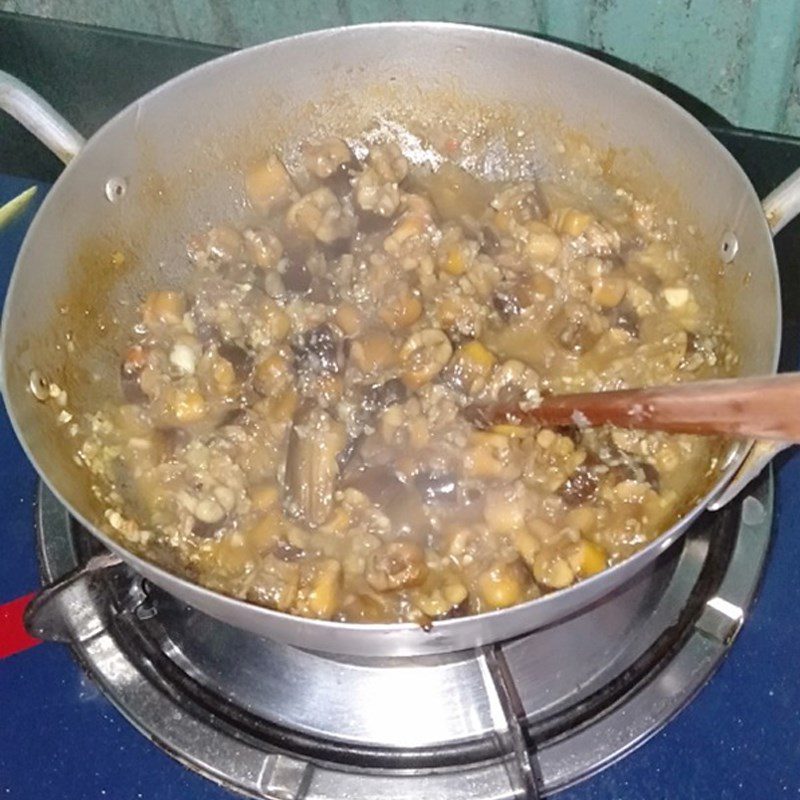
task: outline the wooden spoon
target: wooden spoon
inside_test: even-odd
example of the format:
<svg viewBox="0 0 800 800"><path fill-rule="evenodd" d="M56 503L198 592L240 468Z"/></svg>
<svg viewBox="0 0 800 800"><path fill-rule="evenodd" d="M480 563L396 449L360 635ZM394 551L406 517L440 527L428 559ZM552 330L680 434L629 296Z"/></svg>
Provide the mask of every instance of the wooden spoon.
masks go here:
<svg viewBox="0 0 800 800"><path fill-rule="evenodd" d="M752 438L800 443L800 373L785 373L778 376L704 381L640 389L549 396L533 409L514 404L476 405L468 408L468 417L480 428L500 424L592 427L608 424L624 428L700 434L719 434L736 438Z"/></svg>

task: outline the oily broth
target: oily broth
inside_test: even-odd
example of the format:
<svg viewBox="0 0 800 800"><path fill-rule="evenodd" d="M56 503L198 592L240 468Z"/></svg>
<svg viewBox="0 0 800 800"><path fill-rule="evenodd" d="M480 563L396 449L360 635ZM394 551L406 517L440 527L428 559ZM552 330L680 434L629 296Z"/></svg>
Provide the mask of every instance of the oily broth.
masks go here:
<svg viewBox="0 0 800 800"><path fill-rule="evenodd" d="M333 98L327 103L309 105L277 123L272 115L248 121L235 136L209 140L173 162L151 153L140 176L130 180L130 211L123 227L130 230L120 242L117 231L109 232L99 253L126 252L142 266L115 286L115 316L121 339L128 335L150 290L180 287L194 272L183 256L187 235L197 229L195 220L204 219L241 229L264 221L247 203L241 175L270 148L265 142L284 142L278 151L293 173L301 165L301 142L335 133L343 135L354 152L363 158L370 147L389 138L400 142L411 163L420 172L454 162L499 189L505 181L537 177L551 194L558 195L566 186L602 215L613 215L617 189L655 203L664 219L675 216L669 231L708 278L717 268L702 240L684 221L692 217L681 208L677 193L652 176L640 154L621 153L608 148L593 148L585 135L567 131L555 116L537 112L535 116L502 106L491 108L465 99L456 91L430 92L415 98L419 112L409 115L407 94L377 89L354 108L352 98ZM240 549L230 537L214 545L204 542L186 560L169 540L141 542L123 534L107 521L105 528L126 545L168 568L222 591L242 596L220 564L225 561L234 572L238 557L258 552L259 543ZM709 441L709 449L694 468L664 480L665 489L684 496L674 509L677 516L712 482L716 451ZM493 333L490 343L497 358L518 360L541 371L543 355ZM405 597L396 606L379 604L361 613L366 618L389 619L434 617ZM554 589L519 572L515 560L521 551L506 539L500 548L502 558L509 558L511 581L524 584L525 597ZM110 347L98 357L97 375L104 383L106 396L116 396L119 363L112 356L120 351ZM75 420L96 409L95 395L78 387L69 395ZM630 536L616 551L606 553L611 564L646 542ZM697 301L713 308L715 276L698 288ZM106 504L123 507L107 486L96 490ZM90 335L78 354L82 360L92 347ZM479 596L479 578L474 576L468 590ZM80 265L87 287L92 285L91 271ZM488 577L490 592L505 581ZM89 315L99 299L83 304ZM479 601L469 612L492 607ZM436 611L438 599L427 603L428 612ZM313 568L310 580L322 580ZM589 361L586 365L596 370L602 366ZM70 319L77 306L66 309ZM435 107L435 116L424 110ZM332 551L333 561L342 554ZM498 578L509 576L501 569Z"/></svg>
<svg viewBox="0 0 800 800"><path fill-rule="evenodd" d="M369 199L354 200L357 235L343 251L337 233L323 232L310 198L330 180L301 172L301 147L283 151L294 183L276 207L233 205L216 226L191 243L195 266L180 265L190 284L152 279L122 370L155 374L143 396L121 407L118 400L76 418L74 437L106 505L108 525L125 545L211 588L291 613L352 621L426 620L505 607L570 584L628 556L675 519L714 470L715 443L686 437L602 431L497 431L478 436L457 416L462 399L495 398L509 387L531 394L658 382L674 377L676 353L692 331L679 322L637 328L637 343L622 336L598 349L619 284L606 277L634 281L623 293L648 292L666 287L661 277L653 284L653 266L622 254L622 243L634 240L630 192L608 180L610 157L561 142L562 168L532 169L542 151L517 133L527 170L517 177L503 158L505 138L478 124L459 140L451 128L418 134L402 178L389 167L373 189L390 204L376 231ZM315 244L301 247L308 271L322 280L329 269L338 281L334 297L272 297L267 281L278 269L267 230L296 263L298 229ZM363 158L409 138L383 124L349 139L351 181L372 168ZM651 260L670 270L665 241L673 248L685 232L678 223L656 218L646 238ZM586 333L574 319L553 322L552 305L567 285L603 329ZM697 378L733 368L721 322L695 370ZM336 457L351 445L353 418L366 403L380 408L359 433L361 466L348 478ZM505 192L511 229L493 233L512 241L506 265L484 251L486 231L502 215ZM714 318L711 283L690 286L695 326ZM537 210L514 210L513 192L534 174ZM342 257L391 260L360 281ZM577 251L556 269L553 252L587 239L593 235L595 251ZM455 164L480 165L484 180L459 171ZM208 371L199 390L185 388L200 368ZM398 395L388 406L368 394L378 390ZM319 369L326 359L343 359L354 366ZM497 299L499 285L517 292L516 299ZM237 358L249 359L251 372L237 375ZM463 305L453 313L442 311L443 298ZM669 336L677 337L676 352L659 346ZM657 451L666 461L657 468L647 460ZM216 328L206 341L198 323ZM685 277L685 264L667 281ZM710 364L710 352L729 363ZM354 306L355 322L341 309ZM537 280L524 286L527 269ZM429 365L447 355L433 374ZM486 219L474 219L482 204Z"/></svg>

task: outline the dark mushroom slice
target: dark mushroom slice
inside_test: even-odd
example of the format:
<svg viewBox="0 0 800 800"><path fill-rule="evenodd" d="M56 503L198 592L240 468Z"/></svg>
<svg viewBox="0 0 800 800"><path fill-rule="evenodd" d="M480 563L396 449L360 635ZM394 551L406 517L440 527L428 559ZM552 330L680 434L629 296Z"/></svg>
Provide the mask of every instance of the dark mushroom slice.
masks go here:
<svg viewBox="0 0 800 800"><path fill-rule="evenodd" d="M626 331L633 336L639 336L639 324L640 320L639 316L633 307L627 300L623 300L621 303L607 310L606 315L608 319L610 327L615 327Z"/></svg>
<svg viewBox="0 0 800 800"><path fill-rule="evenodd" d="M371 212L372 211L359 210L357 215L358 223L357 230L359 234L369 235L379 233L387 233L394 223L394 218L390 216L385 216Z"/></svg>
<svg viewBox="0 0 800 800"><path fill-rule="evenodd" d="M342 337L334 327L327 323L323 323L295 337L292 343L292 348L295 355L295 366L298 372L304 372L319 373L324 372L339 373L344 365L344 349Z"/></svg>
<svg viewBox="0 0 800 800"><path fill-rule="evenodd" d="M480 252L484 253L490 256L494 256L500 253L503 248L502 240L495 230L491 225L486 225L481 228L481 232L480 242L481 240Z"/></svg>
<svg viewBox="0 0 800 800"><path fill-rule="evenodd" d="M492 303L502 320L507 321L533 305L538 300L551 296L554 290L554 283L543 273L530 274L512 281L505 281L498 286L492 295Z"/></svg>
<svg viewBox="0 0 800 800"><path fill-rule="evenodd" d="M320 242L319 245L322 255L330 262L334 261L343 255L352 252L354 248L354 240L357 234L357 227L351 236L347 237L340 237L328 242Z"/></svg>
<svg viewBox="0 0 800 800"><path fill-rule="evenodd" d="M582 437L581 444L586 448L587 457L581 466L585 468L600 467L596 472L598 478L602 477L601 472L608 476L612 481L619 482L625 480L635 480L641 483L648 483L656 492L660 491L660 475L658 469L652 464L621 450L611 439L607 430L599 429L586 429L580 432Z"/></svg>
<svg viewBox="0 0 800 800"><path fill-rule="evenodd" d="M549 323L548 327L553 338L564 349L576 355L580 355L589 351L599 339L600 331L594 329L586 315L580 311L569 309L561 309Z"/></svg>
<svg viewBox="0 0 800 800"><path fill-rule="evenodd" d="M224 427L243 424L247 417L247 408L235 407L228 410L220 420L217 427Z"/></svg>
<svg viewBox="0 0 800 800"><path fill-rule="evenodd" d="M349 460L340 462L344 479L348 481L365 468L378 467L389 467L397 460L398 454L395 449L387 446L379 435L369 434L365 432L356 437L352 447L352 452L350 452L350 441L346 449Z"/></svg>
<svg viewBox="0 0 800 800"><path fill-rule="evenodd" d="M503 321L507 321L513 317L519 314L522 308L517 295L509 285L499 287L492 295L492 304L494 308L498 313Z"/></svg>
<svg viewBox="0 0 800 800"><path fill-rule="evenodd" d="M233 368L235 376L239 382L243 382L249 377L252 372L254 364L254 360L252 354L240 346L230 342L223 342L218 345L217 351L220 356L230 363Z"/></svg>
<svg viewBox="0 0 800 800"><path fill-rule="evenodd" d="M381 384L377 384L360 389L356 395L354 402L355 409L347 443L339 455L340 468L344 469L348 465L359 446L363 442L365 428L374 424L375 420L380 413L390 406L404 402L408 396L408 389L399 377L388 380Z"/></svg>
<svg viewBox="0 0 800 800"><path fill-rule="evenodd" d="M311 290L313 277L311 272L304 261L290 259L281 273L283 287L288 292L298 295L306 295Z"/></svg>
<svg viewBox="0 0 800 800"><path fill-rule="evenodd" d="M194 519L192 526L192 533L199 538L214 538L218 532L224 528L228 518L224 516L218 520L211 522L198 519Z"/></svg>
<svg viewBox="0 0 800 800"><path fill-rule="evenodd" d="M564 425L562 426L556 426L552 429L560 435L569 438L575 445L579 445L583 438L583 432L581 428L576 425ZM587 458L583 463L587 466L600 463L600 461L595 453L588 451Z"/></svg>
<svg viewBox="0 0 800 800"><path fill-rule="evenodd" d="M596 498L599 486L599 481L595 472L580 465L559 489L558 493L567 507L573 507L593 502Z"/></svg>
<svg viewBox="0 0 800 800"><path fill-rule="evenodd" d="M494 413L495 407L491 405L474 403L464 407L461 413L465 420L478 430L486 430L492 427L494 423Z"/></svg>
<svg viewBox="0 0 800 800"><path fill-rule="evenodd" d="M376 409L383 410L393 405L404 402L408 399L408 389L402 380L398 378L394 378L388 380L381 384L373 385L370 389L369 397L371 406Z"/></svg>
<svg viewBox="0 0 800 800"><path fill-rule="evenodd" d="M429 522L424 510L419 493L401 480L393 469L387 465L365 466L347 479L347 485L360 491L387 516L395 533L417 534L429 528Z"/></svg>
<svg viewBox="0 0 800 800"><path fill-rule="evenodd" d="M132 404L143 404L149 402L150 398L142 389L140 383L141 373L146 363L146 355L144 349L139 345L129 348L120 366L120 387L125 402Z"/></svg>
<svg viewBox="0 0 800 800"><path fill-rule="evenodd" d="M326 178L324 179L324 183L329 186L336 195L341 198L351 192L352 188L351 182L353 174L359 167L359 162L351 155L351 159L347 162L339 164L337 168Z"/></svg>
<svg viewBox="0 0 800 800"><path fill-rule="evenodd" d="M660 474L658 469L653 465L647 462L641 462L639 465L645 480L656 492L660 492Z"/></svg>
<svg viewBox="0 0 800 800"><path fill-rule="evenodd" d="M285 472L285 507L292 516L299 517L313 527L324 523L332 511L334 493L337 487L340 472L337 457L345 442L344 427L321 408L300 408L294 419L289 439Z"/></svg>
<svg viewBox="0 0 800 800"><path fill-rule="evenodd" d="M353 460L360 446L363 442L365 437L363 433L348 437L344 447L337 456L337 460L341 473L346 476L352 474L353 468Z"/></svg>
<svg viewBox="0 0 800 800"><path fill-rule="evenodd" d="M408 390L404 383L398 378L392 378L380 384L375 384L362 388L356 397L357 409L354 422L359 431L365 427L372 424L380 413L391 406L404 402L408 397Z"/></svg>
<svg viewBox="0 0 800 800"><path fill-rule="evenodd" d="M660 491L660 476L658 470L652 465L646 462L642 462L633 460L626 460L609 467L608 474L615 483L619 483L626 480L632 480L642 483L648 483L656 492Z"/></svg>
<svg viewBox="0 0 800 800"><path fill-rule="evenodd" d="M163 453L168 456L172 455L179 449L188 444L191 439L191 435L185 428L171 427L158 427L155 432L156 440L162 449Z"/></svg>
<svg viewBox="0 0 800 800"><path fill-rule="evenodd" d="M149 401L149 397L142 391L139 380L140 378L140 373L127 371L123 366L120 372L120 383L123 397L125 402L133 404L143 404Z"/></svg>
<svg viewBox="0 0 800 800"><path fill-rule="evenodd" d="M303 558L307 552L301 548L296 547L285 541L279 541L274 544L271 551L274 556L280 560L286 562L296 562Z"/></svg>
<svg viewBox="0 0 800 800"><path fill-rule="evenodd" d="M196 312L193 315L195 327L195 336L204 346L213 343L219 343L222 339L222 335L218 327L202 319L198 319Z"/></svg>

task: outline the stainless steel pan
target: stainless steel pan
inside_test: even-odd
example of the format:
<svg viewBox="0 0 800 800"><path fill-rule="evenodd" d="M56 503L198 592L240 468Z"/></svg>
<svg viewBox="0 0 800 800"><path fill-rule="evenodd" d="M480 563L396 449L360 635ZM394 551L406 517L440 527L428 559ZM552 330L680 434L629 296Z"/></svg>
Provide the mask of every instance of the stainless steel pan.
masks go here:
<svg viewBox="0 0 800 800"><path fill-rule="evenodd" d="M296 618L223 596L178 577L130 553L107 534L101 509L47 412L29 391L32 370L64 387L78 408L115 387L117 369L114 341L138 295L149 285L181 280L180 241L176 235L242 201L241 164L270 143L298 139L323 129L353 132L373 120L411 128L422 119L459 119L467 125L504 127L533 120L545 127L582 131L597 145L612 147L631 178L650 176L679 214L692 220L706 246L717 250L726 267L722 287L741 354L741 374L773 374L777 365L781 318L776 262L770 236L798 212L800 176L794 175L762 205L735 159L692 117L657 92L624 73L567 48L523 36L475 27L434 23L390 23L322 31L266 44L205 64L160 87L118 114L87 142L34 93L0 72L0 105L33 131L67 164L31 226L15 267L2 319L2 382L6 407L23 447L42 477L75 516L107 546L154 583L202 611L257 634L314 650L370 656L413 655L459 650L521 634L555 622L598 600L631 578L679 538L702 510L722 503L774 452L757 452L733 489L725 490L746 456L748 445L734 446L718 482L675 526L627 561L578 585L517 607L469 618L437 622L428 633L413 625L356 625ZM124 253L123 267L111 253Z"/></svg>

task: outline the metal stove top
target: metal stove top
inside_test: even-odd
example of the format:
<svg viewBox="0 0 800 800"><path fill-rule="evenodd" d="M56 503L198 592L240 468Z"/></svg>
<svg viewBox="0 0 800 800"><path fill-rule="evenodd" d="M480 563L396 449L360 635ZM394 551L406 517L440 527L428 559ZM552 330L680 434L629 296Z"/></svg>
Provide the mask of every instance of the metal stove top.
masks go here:
<svg viewBox="0 0 800 800"><path fill-rule="evenodd" d="M31 620L40 637L68 642L80 663L109 699L141 731L180 762L236 791L277 800L332 800L343 797L368 800L447 796L451 800L508 800L548 795L591 776L654 734L689 701L717 667L736 636L753 597L769 542L772 516L772 480L765 475L742 502L703 517L679 546L671 548L649 569L611 597L564 622L498 646L446 656L417 659L343 659L303 651L249 635L191 609L147 583L106 554L46 489L39 489L37 536L43 578L47 583L75 575L36 604Z"/></svg>
<svg viewBox="0 0 800 800"><path fill-rule="evenodd" d="M326 659L240 638L197 614L188 625L179 608L116 571L101 571L86 608L78 657L95 654L92 680L61 645L34 646L22 636L0 642L0 797L137 800L225 800L231 792L178 763L182 759L218 781L274 796L403 798L524 796L526 781L546 790L564 785L628 752L624 759L558 796L564 800L778 797L800 793L800 682L796 679L800 618L795 612L800 548L800 456L789 454L777 462L771 542L759 594L718 673L681 714L635 752L630 751L675 713L706 680L739 627L737 608L745 610L766 538L770 486L760 485L757 503L728 513L719 531L700 530L627 591L614 612L573 620L581 653L564 662L553 631L470 655L437 660L410 671L395 663L381 668ZM124 103L164 79L219 52L211 48L0 15L0 64L61 103L79 128L88 133ZM0 560L0 625L7 632L40 582L34 532L36 482L4 415L0 417L0 518L4 519ZM742 163L762 195L800 164L798 142L717 127L714 132ZM783 369L800 365L800 224L794 222L777 239L785 308ZM56 172L55 163L22 132L0 121L0 170L50 179ZM81 535L68 525L63 510L44 500L37 509L63 531L43 564L53 577L88 556ZM30 215L0 237L0 292L4 290ZM358 713L333 689L354 678L370 714ZM0 174L0 203L32 182ZM313 691L297 688L310 664L317 678ZM370 776L358 775L348 757L355 752ZM127 708L127 721L99 689ZM222 662L212 643L226 640ZM273 667L268 674L253 663L262 659Z"/></svg>

